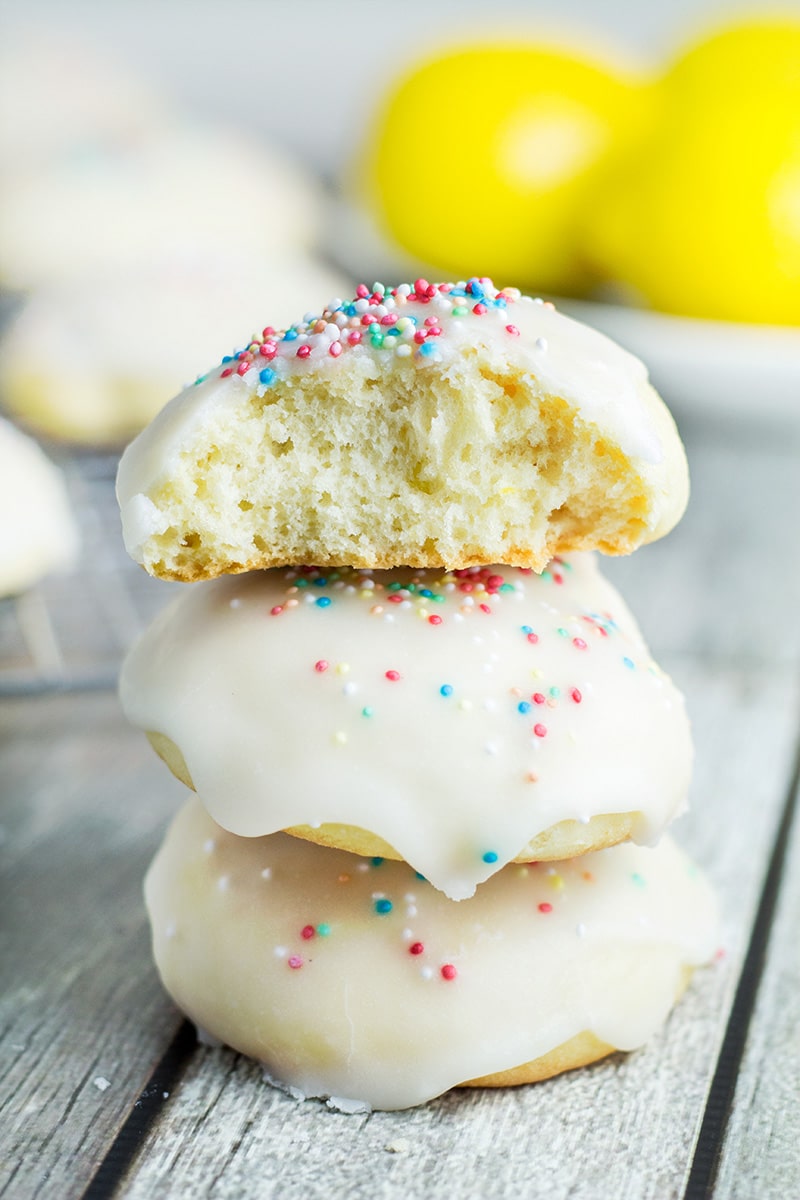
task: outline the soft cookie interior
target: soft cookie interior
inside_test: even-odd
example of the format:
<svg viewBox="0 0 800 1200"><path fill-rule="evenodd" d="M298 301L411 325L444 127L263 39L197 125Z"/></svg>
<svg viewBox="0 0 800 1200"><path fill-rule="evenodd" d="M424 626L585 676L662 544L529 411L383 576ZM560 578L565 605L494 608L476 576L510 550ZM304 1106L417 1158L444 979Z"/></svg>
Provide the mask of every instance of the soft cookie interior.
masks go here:
<svg viewBox="0 0 800 1200"><path fill-rule="evenodd" d="M187 581L286 564L391 568L396 566L460 568L495 562L542 570L555 553L589 548L622 555L668 531L684 510L688 491L686 461L673 421L636 360L599 334L518 293L475 280L466 285L405 286L347 302L337 301L281 332L270 328L176 397L124 455L117 480L126 546L152 574Z"/></svg>

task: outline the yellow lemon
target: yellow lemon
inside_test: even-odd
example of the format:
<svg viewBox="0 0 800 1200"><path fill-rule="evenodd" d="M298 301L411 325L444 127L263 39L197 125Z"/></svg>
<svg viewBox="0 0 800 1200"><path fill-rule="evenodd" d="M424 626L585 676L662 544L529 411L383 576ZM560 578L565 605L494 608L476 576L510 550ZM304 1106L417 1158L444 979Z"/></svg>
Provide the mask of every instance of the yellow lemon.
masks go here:
<svg viewBox="0 0 800 1200"><path fill-rule="evenodd" d="M366 202L386 236L420 260L455 277L482 274L547 290L573 290L583 275L575 240L582 212L592 198L598 172L610 153L628 142L641 125L645 89L637 77L566 51L530 45L478 45L453 50L416 66L390 91L377 115L376 126L356 173Z"/></svg>
<svg viewBox="0 0 800 1200"><path fill-rule="evenodd" d="M800 324L800 20L754 21L720 31L682 55L661 81L654 129L644 154L630 157L595 210L589 247L595 261L613 276L633 286L651 306L695 316L753 322Z"/></svg>

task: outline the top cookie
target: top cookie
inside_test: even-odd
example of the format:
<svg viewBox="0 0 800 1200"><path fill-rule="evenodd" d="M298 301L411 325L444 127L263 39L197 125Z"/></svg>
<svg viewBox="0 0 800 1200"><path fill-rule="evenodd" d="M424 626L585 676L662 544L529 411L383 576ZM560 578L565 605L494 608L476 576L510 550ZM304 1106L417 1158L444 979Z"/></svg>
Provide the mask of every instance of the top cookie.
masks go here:
<svg viewBox="0 0 800 1200"><path fill-rule="evenodd" d="M465 283L359 287L353 301L333 300L319 316L310 314L284 332L269 327L170 402L122 456L117 485L127 550L153 575L187 581L287 564L384 568L399 566L460 568L492 562L542 569L554 555L581 548L623 554L668 532L681 516L689 493L685 455L672 418L647 378L645 366L608 339L509 287L498 292L486 278Z"/></svg>

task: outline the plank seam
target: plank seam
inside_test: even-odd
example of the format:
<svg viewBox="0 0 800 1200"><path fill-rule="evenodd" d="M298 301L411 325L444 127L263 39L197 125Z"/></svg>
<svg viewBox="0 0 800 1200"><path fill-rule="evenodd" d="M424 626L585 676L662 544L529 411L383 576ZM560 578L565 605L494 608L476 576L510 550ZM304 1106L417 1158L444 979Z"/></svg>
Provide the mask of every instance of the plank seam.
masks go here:
<svg viewBox="0 0 800 1200"><path fill-rule="evenodd" d="M101 1161L82 1196L82 1200L106 1200L114 1195L147 1134L168 1103L177 1085L187 1069L190 1059L198 1046L195 1026L185 1018L180 1024L168 1047L154 1068L145 1086L135 1102Z"/></svg>
<svg viewBox="0 0 800 1200"><path fill-rule="evenodd" d="M766 962L766 956L786 862L786 858L800 791L800 747L799 743L786 800L784 805L748 946L713 1078L711 1083L683 1200L706 1200L713 1195L729 1120L733 1106L739 1072Z"/></svg>

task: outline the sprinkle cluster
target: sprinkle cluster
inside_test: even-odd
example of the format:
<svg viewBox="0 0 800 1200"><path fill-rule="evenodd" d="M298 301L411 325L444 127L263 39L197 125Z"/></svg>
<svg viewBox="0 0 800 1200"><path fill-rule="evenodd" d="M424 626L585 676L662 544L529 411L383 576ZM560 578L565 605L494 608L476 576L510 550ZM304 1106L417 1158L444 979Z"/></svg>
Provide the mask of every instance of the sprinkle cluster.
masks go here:
<svg viewBox="0 0 800 1200"><path fill-rule="evenodd" d="M270 616L278 617L305 603L321 609L329 609L339 595L367 601L370 615L379 616L402 610L414 609L420 618L435 627L443 625L446 614L452 614L455 606L462 616L478 613L490 616L493 603L518 590L507 569L492 567L474 567L440 573L434 570L409 571L407 580L396 571L388 581L380 577L390 573L359 568L343 567L327 569L306 566L287 568L284 573L287 586L284 601L271 607ZM556 574L547 573L547 580L563 584L563 572L571 569L570 563L555 558ZM515 568L514 573L524 576L533 574L528 568ZM326 670L321 663L317 670Z"/></svg>
<svg viewBox="0 0 800 1200"><path fill-rule="evenodd" d="M533 573L528 569L490 566L461 569L443 573L433 570L383 572L344 567L327 570L311 567L289 567L282 573L287 585L283 597L269 609L270 618L285 617L301 607L324 613L346 600L362 602L367 618L393 622L399 614L418 619L437 632L467 620L480 624L497 613L510 600L526 605L525 578ZM568 640L576 658L573 678L545 681L526 651L518 660L536 681L533 686L522 680L510 689L509 708L521 721L515 734L528 737L533 748L549 736L552 711L563 705L578 706L585 704L585 690L577 683L584 666L580 660L591 653L593 643L607 641L621 632L610 612L578 612L564 624L519 624L520 639L535 648L545 636ZM361 718L372 720L380 710L380 693L375 686L379 680L402 689L408 681L395 662L377 663L372 681L350 679L351 663L319 658L309 664L314 675L341 679L343 696L352 697L367 684L371 689L366 702L359 700ZM497 700L477 699L460 693L452 679L442 679L435 684L438 696L468 714L479 703L496 706ZM538 580L557 588L564 584L573 568L570 560L556 556ZM479 857L487 866L497 863L500 856L496 847L482 847ZM332 743L344 748L352 736L343 728L332 730ZM635 663L626 655L620 655L621 668L634 671ZM526 783L538 783L538 773L527 771ZM494 741L484 747L488 754L499 753Z"/></svg>
<svg viewBox="0 0 800 1200"><path fill-rule="evenodd" d="M389 896L383 891L372 891L372 873L383 866L384 858L361 859L349 855L353 865L347 870L341 870L341 859L337 865L336 886L340 888L355 884L360 876L364 882L354 900L361 908L362 919L380 936L387 936L396 943L398 953L417 970L423 980L439 979L448 983L456 981L464 969L440 954L433 938L419 932L421 927L436 926L435 914L427 915L424 902L421 912L416 890L405 890L411 880L398 884L397 873L401 864L393 864L392 880L402 893ZM567 864L531 863L507 867L528 895L520 900L521 907L534 920L553 916L575 888L597 883L595 873L574 861ZM334 951L339 928L335 914L320 922L315 916L289 933L293 944L276 944L273 948L274 957L283 960L289 970L296 972L313 964L315 941L331 942ZM628 877L631 886L640 890L647 887L647 881L641 873L633 871ZM588 929L583 921L575 925L575 937L584 938ZM273 875L271 867L261 871L261 879L271 880ZM350 917L343 928L351 928Z"/></svg>
<svg viewBox="0 0 800 1200"><path fill-rule="evenodd" d="M552 304L524 296L515 288L496 289L490 279L474 277L465 282L432 284L423 278L390 289L378 282L370 286L360 283L352 300L332 299L320 314L307 313L300 322L281 330L269 325L246 346L223 358L220 376L246 376L264 390L275 384L281 377L308 359L317 363L368 348L420 363L441 361L451 321L476 320L492 313L500 314L503 335L513 339L520 334L512 319L513 307L522 302L543 304L552 309ZM547 349L543 338L536 341L539 352ZM424 307L412 311L411 304Z"/></svg>
<svg viewBox="0 0 800 1200"><path fill-rule="evenodd" d="M561 591L575 573L571 560L557 555L540 577L525 568L483 566L449 571L439 569L374 571L364 568L289 567L272 572L271 604L262 608L267 622L292 620L304 611L314 619L313 652L297 664L299 686L312 685L303 702L318 705L326 717L317 734L340 755L361 754L374 736L391 736L391 724L399 713L421 707L431 718L439 710L451 729L454 716L465 740L496 760L500 787L517 781L527 788L546 783L555 760L540 750L549 746L556 755L581 739L599 704L608 707L604 690L596 691L589 669L593 654L598 652L624 676L636 665L622 651L631 649L612 613L573 607L569 596L548 603L546 593ZM343 604L363 620L418 625L432 641L430 655L399 656L396 651L409 643L393 639L368 642L358 636L358 646L372 645L372 655L355 654L351 662L331 620ZM472 866L466 868L485 878L509 859L509 847L503 837L484 830L474 846ZM563 664L555 675L539 652L554 641L566 643ZM444 657L433 648L446 630L452 629ZM500 682L494 673L497 661L514 670ZM613 724L613 713L605 712L604 721Z"/></svg>

